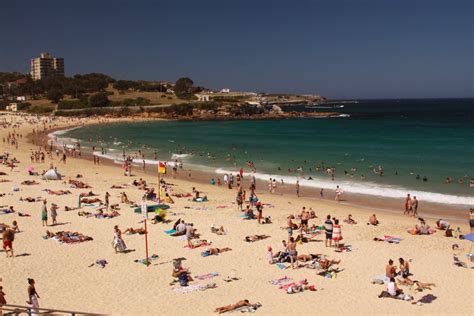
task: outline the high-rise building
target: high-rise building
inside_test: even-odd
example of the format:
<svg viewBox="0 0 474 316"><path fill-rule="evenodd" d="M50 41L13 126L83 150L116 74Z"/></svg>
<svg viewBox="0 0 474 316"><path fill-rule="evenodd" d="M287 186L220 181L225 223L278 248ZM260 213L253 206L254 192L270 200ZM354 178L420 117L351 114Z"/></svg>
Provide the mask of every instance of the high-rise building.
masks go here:
<svg viewBox="0 0 474 316"><path fill-rule="evenodd" d="M41 53L39 57L31 59L31 75L33 80L39 80L54 77L64 77L65 72L64 71L64 58L56 58L52 57L49 53Z"/></svg>

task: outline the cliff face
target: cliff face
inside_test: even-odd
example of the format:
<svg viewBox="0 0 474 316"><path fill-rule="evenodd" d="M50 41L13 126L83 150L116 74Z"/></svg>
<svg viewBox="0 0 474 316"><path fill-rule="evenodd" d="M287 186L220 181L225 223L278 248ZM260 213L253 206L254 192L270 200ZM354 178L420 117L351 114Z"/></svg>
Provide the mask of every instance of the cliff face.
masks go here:
<svg viewBox="0 0 474 316"><path fill-rule="evenodd" d="M204 103L185 103L166 106L132 107L100 108L92 108L63 111L56 111L55 115L64 116L103 116L122 117L126 116L183 120L236 120L259 119L276 119L299 118L324 117L337 116L338 113L327 112L323 113L309 112L283 111L281 107L277 105L272 105L250 104L246 103L242 104Z"/></svg>

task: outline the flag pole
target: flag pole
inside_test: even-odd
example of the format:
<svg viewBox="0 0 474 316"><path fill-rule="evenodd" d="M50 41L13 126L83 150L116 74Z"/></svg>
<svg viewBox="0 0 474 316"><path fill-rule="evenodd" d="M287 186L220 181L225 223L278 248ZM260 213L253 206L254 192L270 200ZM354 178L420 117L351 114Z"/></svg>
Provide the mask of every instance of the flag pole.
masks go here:
<svg viewBox="0 0 474 316"><path fill-rule="evenodd" d="M161 187L160 180L161 182L160 175L160 167L161 161L158 161L158 204L162 203L161 202Z"/></svg>
<svg viewBox="0 0 474 316"><path fill-rule="evenodd" d="M147 220L148 219L144 218L145 235L146 254L146 266L148 267L150 264L149 260L148 243L148 236L147 225Z"/></svg>

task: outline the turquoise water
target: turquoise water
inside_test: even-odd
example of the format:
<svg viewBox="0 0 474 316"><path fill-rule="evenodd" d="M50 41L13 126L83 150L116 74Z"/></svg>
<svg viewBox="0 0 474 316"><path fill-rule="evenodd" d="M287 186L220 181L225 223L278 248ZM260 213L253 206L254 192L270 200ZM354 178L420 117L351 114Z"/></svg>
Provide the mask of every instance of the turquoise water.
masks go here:
<svg viewBox="0 0 474 316"><path fill-rule="evenodd" d="M291 110L334 111L351 116L334 118L249 121L159 122L140 122L90 126L70 131L63 136L80 140L82 146L104 146L107 156L119 159L123 152L144 151L146 160L153 160L156 149L159 159L169 161L178 158L183 160L184 167L200 168L221 172L238 170L242 165L247 173L253 171L244 164L251 160L255 165L258 177L265 179L272 177L282 178L288 182L295 182L297 177L311 177L315 180L301 180L303 185L330 188L340 185L346 191L398 197L402 197L408 192L415 194L421 199L447 203L474 205L474 188L469 188L469 181L474 175L473 117L474 111L473 99L437 100L376 100L322 105L315 108L296 106ZM328 167L336 167L334 180L324 170ZM380 165L383 170L383 177L375 173ZM453 178L453 183L446 185L445 180L448 176Z"/></svg>

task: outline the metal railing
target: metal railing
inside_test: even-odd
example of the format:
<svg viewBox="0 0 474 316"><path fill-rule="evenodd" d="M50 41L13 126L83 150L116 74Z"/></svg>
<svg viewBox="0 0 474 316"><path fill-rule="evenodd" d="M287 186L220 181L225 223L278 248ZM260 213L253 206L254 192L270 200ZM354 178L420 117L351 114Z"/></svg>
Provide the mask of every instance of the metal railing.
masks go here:
<svg viewBox="0 0 474 316"><path fill-rule="evenodd" d="M104 314L91 313L74 311L53 309L49 308L32 308L28 306L16 305L7 304L5 305L0 305L0 315L3 311L3 316L12 315L25 315L23 314L30 315L69 315L74 316L78 315L99 316L103 316Z"/></svg>

